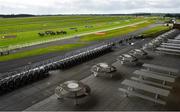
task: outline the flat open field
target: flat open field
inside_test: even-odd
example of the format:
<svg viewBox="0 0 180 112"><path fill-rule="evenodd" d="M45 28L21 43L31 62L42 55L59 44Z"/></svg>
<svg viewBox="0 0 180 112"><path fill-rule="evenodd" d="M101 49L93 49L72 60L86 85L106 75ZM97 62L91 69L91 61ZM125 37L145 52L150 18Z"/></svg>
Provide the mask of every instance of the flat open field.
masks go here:
<svg viewBox="0 0 180 112"><path fill-rule="evenodd" d="M114 28L139 22L143 21L150 20L149 18L136 17L120 16L48 16L50 17L46 16L45 17L41 17L21 18L10 18L8 19L0 18L0 24L1 22L0 29L0 47L2 48L10 46L26 44L27 43L32 43L44 41L47 41L59 38L63 38L71 36L74 36L78 34L86 33L90 32L97 31ZM67 34L63 35L53 35L39 36L38 32L52 31L56 32L57 31L62 31L62 30L67 32ZM13 38L2 38L5 36L12 36L10 35L16 36Z"/></svg>
<svg viewBox="0 0 180 112"><path fill-rule="evenodd" d="M8 55L0 56L0 62L5 61L22 58L50 53L55 52L66 51L88 45L91 45L92 42L100 41L121 36L138 30L146 27L150 25L155 23L156 20L159 20L159 18L149 17L122 16L121 16L37 16L39 17L17 18L0 18L1 25L0 26L0 52L13 49L20 48L27 46L32 46L40 44L55 41L59 44L44 45L43 47L35 47L31 49L27 50L13 51ZM146 36L152 35L155 33L160 32L164 30L168 30L168 27L162 26L163 25L158 26L151 29L142 34ZM63 31L68 32L65 34L57 34L57 32ZM67 42L62 41L69 38L74 38L74 39ZM54 32L56 34L45 34L46 31ZM43 33L43 36L42 36L37 33ZM75 38L74 37L79 37Z"/></svg>

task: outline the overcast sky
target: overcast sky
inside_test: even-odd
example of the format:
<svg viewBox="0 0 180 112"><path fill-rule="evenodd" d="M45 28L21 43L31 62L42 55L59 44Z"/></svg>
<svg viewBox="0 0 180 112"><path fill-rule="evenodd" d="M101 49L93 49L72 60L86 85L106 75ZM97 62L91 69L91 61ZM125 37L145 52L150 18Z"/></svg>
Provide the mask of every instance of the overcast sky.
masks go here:
<svg viewBox="0 0 180 112"><path fill-rule="evenodd" d="M0 14L17 14L21 13L36 14L96 14L123 13L128 13L145 12L149 12L154 13L158 12L165 13L180 13L180 0L0 0Z"/></svg>

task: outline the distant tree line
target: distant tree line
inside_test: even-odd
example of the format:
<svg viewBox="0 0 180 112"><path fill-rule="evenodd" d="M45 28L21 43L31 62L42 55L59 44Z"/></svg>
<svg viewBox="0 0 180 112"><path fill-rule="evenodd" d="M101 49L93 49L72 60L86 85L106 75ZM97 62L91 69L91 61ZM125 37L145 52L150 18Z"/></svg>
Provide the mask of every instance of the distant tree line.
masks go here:
<svg viewBox="0 0 180 112"><path fill-rule="evenodd" d="M3 18L10 18L23 17L34 17L36 15L25 14L21 14L13 15L15 14L9 15L4 15L0 14L0 17Z"/></svg>
<svg viewBox="0 0 180 112"><path fill-rule="evenodd" d="M176 14L169 14L171 13L167 14L166 13L165 17L171 17L180 18L180 13Z"/></svg>
<svg viewBox="0 0 180 112"><path fill-rule="evenodd" d="M131 14L68 14L69 17L70 16L160 16L169 17L173 17L180 18L180 13L133 13ZM39 15L25 14L12 14L8 15L0 14L0 17L4 18L8 18L23 17L27 17L42 16L67 16L68 15L63 14L50 15L46 14L48 15Z"/></svg>

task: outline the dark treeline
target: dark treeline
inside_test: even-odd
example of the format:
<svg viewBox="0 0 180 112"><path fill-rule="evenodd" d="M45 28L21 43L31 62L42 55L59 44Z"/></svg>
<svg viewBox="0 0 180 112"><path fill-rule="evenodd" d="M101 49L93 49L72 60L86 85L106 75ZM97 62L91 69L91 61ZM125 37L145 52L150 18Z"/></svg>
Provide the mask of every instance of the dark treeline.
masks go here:
<svg viewBox="0 0 180 112"><path fill-rule="evenodd" d="M71 16L160 16L169 17L173 17L180 18L180 13L135 13L131 14L61 14L47 15L39 15L25 14L14 14L6 15L0 14L0 17L5 18L9 18L24 17L28 17L43 16L68 16L66 15Z"/></svg>
<svg viewBox="0 0 180 112"><path fill-rule="evenodd" d="M68 16L66 15L71 16L151 16L151 14L149 13L138 13L140 14L136 13L138 14L66 14L62 15L64 14L49 15L38 15L24 14L16 14L6 15L0 14L0 17L5 18L10 18L23 17L27 17L42 16Z"/></svg>
<svg viewBox="0 0 180 112"><path fill-rule="evenodd" d="M24 14L20 14L14 15L16 14L6 15L0 14L0 17L5 18L11 18L24 17L34 17L36 15Z"/></svg>
<svg viewBox="0 0 180 112"><path fill-rule="evenodd" d="M169 14L171 13L167 14L166 13L165 17L173 17L180 18L180 14Z"/></svg>

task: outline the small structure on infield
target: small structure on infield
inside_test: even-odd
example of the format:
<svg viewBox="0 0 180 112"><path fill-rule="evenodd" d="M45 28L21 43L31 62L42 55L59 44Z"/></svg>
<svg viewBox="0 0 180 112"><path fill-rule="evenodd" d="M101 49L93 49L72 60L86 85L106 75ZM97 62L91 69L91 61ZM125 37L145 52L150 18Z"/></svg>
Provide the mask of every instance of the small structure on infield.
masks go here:
<svg viewBox="0 0 180 112"><path fill-rule="evenodd" d="M105 32L99 32L95 33L95 35L105 35L107 33Z"/></svg>
<svg viewBox="0 0 180 112"><path fill-rule="evenodd" d="M6 35L1 37L4 39L13 38L15 38L17 37L17 35Z"/></svg>

